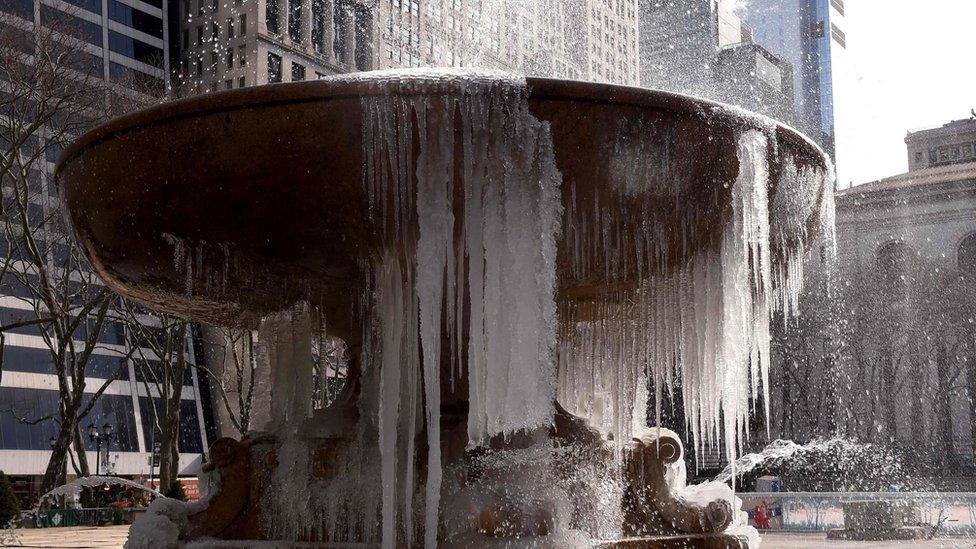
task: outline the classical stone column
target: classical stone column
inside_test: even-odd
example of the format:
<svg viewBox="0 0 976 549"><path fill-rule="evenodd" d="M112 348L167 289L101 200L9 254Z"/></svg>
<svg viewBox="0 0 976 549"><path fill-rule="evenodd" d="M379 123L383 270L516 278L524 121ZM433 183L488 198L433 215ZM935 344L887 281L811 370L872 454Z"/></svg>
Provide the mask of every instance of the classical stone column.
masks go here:
<svg viewBox="0 0 976 549"><path fill-rule="evenodd" d="M356 22L354 10L352 3L347 0L343 0L340 4L341 8L343 24L341 30L342 34L340 38L342 43L342 50L343 56L341 61L350 66L355 66L355 42Z"/></svg>
<svg viewBox="0 0 976 549"><path fill-rule="evenodd" d="M313 48L311 37L312 0L302 0L301 9L302 24L301 25L301 42L308 48Z"/></svg>
<svg viewBox="0 0 976 549"><path fill-rule="evenodd" d="M322 54L326 56L329 61L335 61L335 57L333 44L334 40L334 18L335 2L332 0L320 0L319 10L322 9L322 25L321 29L322 37L323 50Z"/></svg>
<svg viewBox="0 0 976 549"><path fill-rule="evenodd" d="M373 42L374 34L373 29L374 19L372 11L368 6L356 3L354 7L354 26L353 24L355 42L354 53L354 62L357 69L362 70L368 70L373 68Z"/></svg>

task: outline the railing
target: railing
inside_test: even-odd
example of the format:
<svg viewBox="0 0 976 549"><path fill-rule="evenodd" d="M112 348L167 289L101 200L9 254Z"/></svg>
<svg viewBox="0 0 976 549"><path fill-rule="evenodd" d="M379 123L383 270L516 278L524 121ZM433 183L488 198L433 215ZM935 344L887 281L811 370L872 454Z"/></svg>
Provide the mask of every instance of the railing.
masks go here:
<svg viewBox="0 0 976 549"><path fill-rule="evenodd" d="M976 534L976 492L749 492L736 494L743 500L743 509L753 515L753 511L764 501L772 511L773 518L770 522L771 528L795 531L823 531L844 527L843 503L869 501L889 501L895 503L901 502L919 506L919 523L939 527L942 532Z"/></svg>
<svg viewBox="0 0 976 549"><path fill-rule="evenodd" d="M110 507L104 508L54 509L40 510L33 518L33 526L39 528L77 526L99 526L111 524L131 524L136 514L144 510L140 508L133 508L121 509Z"/></svg>

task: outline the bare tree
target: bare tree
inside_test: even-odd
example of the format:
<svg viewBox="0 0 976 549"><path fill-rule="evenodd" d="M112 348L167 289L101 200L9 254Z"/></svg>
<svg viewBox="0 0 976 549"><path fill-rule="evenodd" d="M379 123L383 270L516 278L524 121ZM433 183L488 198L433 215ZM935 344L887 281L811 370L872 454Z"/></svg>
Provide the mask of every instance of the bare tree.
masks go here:
<svg viewBox="0 0 976 549"><path fill-rule="evenodd" d="M235 328L207 328L210 337L205 338L204 349L207 357L194 366L205 375L212 388L216 390L226 417L239 436L243 437L250 430L256 385L255 373L258 367L258 361L255 334L250 330Z"/></svg>
<svg viewBox="0 0 976 549"><path fill-rule="evenodd" d="M126 301L120 309L126 328L127 347L133 350L133 359L142 379L148 397L151 416L151 428L159 434L158 440L160 447L159 485L164 492L171 489L179 474L179 451L180 413L185 377L192 365L187 359L188 321L177 317L153 313Z"/></svg>
<svg viewBox="0 0 976 549"><path fill-rule="evenodd" d="M110 384L125 370L128 353L117 339L106 342L110 314L119 299L95 277L83 254L63 224L47 165L67 143L105 118L132 106L116 99L130 94L104 81L91 56L84 51L81 32L70 14L51 9L41 25L10 14L0 14L0 123L0 180L3 189L2 218L7 257L2 268L6 293L13 294L26 305L21 316L4 324L3 331L33 325L50 355L59 390L58 408L49 419L57 423L58 431L41 486L44 491L63 481L69 448L74 447L78 462L72 461L77 473L85 476L89 471L79 428ZM97 348L118 355L118 366L105 375L93 392L88 389L88 369ZM22 291L9 292L11 284Z"/></svg>

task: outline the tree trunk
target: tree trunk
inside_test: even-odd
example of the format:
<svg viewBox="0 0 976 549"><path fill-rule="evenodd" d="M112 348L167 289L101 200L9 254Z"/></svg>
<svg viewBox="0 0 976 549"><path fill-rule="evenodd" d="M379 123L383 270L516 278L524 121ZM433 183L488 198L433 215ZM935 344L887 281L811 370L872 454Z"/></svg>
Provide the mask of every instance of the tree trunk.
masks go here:
<svg viewBox="0 0 976 549"><path fill-rule="evenodd" d="M970 355L967 359L968 398L969 417L971 441L971 449L970 464L976 466L976 357Z"/></svg>
<svg viewBox="0 0 976 549"><path fill-rule="evenodd" d="M59 431L52 449L50 458L45 471L41 486L41 494L46 493L60 484L64 481L66 468L67 454L69 447L73 440L73 432L76 431L74 412L62 418Z"/></svg>
<svg viewBox="0 0 976 549"><path fill-rule="evenodd" d="M77 459L78 472L79 476L89 476L91 472L87 459L84 442L81 434L81 430L77 428L73 430L73 443ZM101 458L100 456L96 456L96 470L98 470L98 463Z"/></svg>
<svg viewBox="0 0 976 549"><path fill-rule="evenodd" d="M949 368L948 357L944 345L939 344L937 351L937 370L938 392L936 400L937 406L937 412L941 443L946 462L946 466L949 472L955 472L956 464L953 441L953 434L951 400L951 391L949 385Z"/></svg>
<svg viewBox="0 0 976 549"><path fill-rule="evenodd" d="M178 437L179 427L178 409L177 407L176 418L172 418L169 413L161 423L160 448L160 486L165 490L169 488L171 484L177 480L179 469Z"/></svg>
<svg viewBox="0 0 976 549"><path fill-rule="evenodd" d="M172 379L168 380L171 387L164 403L164 412L160 426L161 430L160 443L160 487L166 491L178 479L179 471L179 451L178 444L180 425L180 409L183 368L173 368L177 371L171 372Z"/></svg>
<svg viewBox="0 0 976 549"><path fill-rule="evenodd" d="M820 434L836 434L838 430L837 405L836 376L837 377L834 358L831 354L827 344L825 344L823 350L825 356L824 361L824 374L823 401L824 405L823 410L823 429Z"/></svg>
<svg viewBox="0 0 976 549"><path fill-rule="evenodd" d="M917 366L912 367L913 387L910 403L911 409L911 437L915 437L917 441L926 431L925 427L923 399L925 398L926 388L924 372Z"/></svg>
<svg viewBox="0 0 976 549"><path fill-rule="evenodd" d="M781 437L786 438L792 437L792 408L793 402L791 394L791 389L789 377L784 365L782 384L781 400L782 404L781 431Z"/></svg>
<svg viewBox="0 0 976 549"><path fill-rule="evenodd" d="M896 385L896 375L894 362L890 346L886 344L881 363L881 383L882 393L880 396L883 402L883 410L882 408L885 432L888 438L888 442L896 442L898 436L896 408L897 410L897 401L895 393Z"/></svg>

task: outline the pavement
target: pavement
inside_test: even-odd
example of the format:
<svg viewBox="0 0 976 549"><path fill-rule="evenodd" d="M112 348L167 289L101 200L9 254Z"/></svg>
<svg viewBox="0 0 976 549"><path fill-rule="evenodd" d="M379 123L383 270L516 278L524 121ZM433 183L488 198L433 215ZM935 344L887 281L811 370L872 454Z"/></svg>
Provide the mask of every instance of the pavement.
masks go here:
<svg viewBox="0 0 976 549"><path fill-rule="evenodd" d="M46 549L122 549L127 536L129 526L108 526L106 527L79 527L28 529L9 531L0 530L0 547L16 547ZM880 542L860 542L837 540L826 540L824 533L792 533L779 532L763 534L763 541L761 549L956 549L976 549L976 539L966 538L943 538L931 540L894 541Z"/></svg>
<svg viewBox="0 0 976 549"><path fill-rule="evenodd" d="M128 534L128 525L121 526L45 528L8 530L0 530L0 547L13 547L55 549L87 549L91 548L106 549L122 549Z"/></svg>
<svg viewBox="0 0 976 549"><path fill-rule="evenodd" d="M824 533L769 532L762 534L762 544L760 549L916 549L976 549L976 539L968 538L941 538L930 540L882 541L871 541L827 540Z"/></svg>

